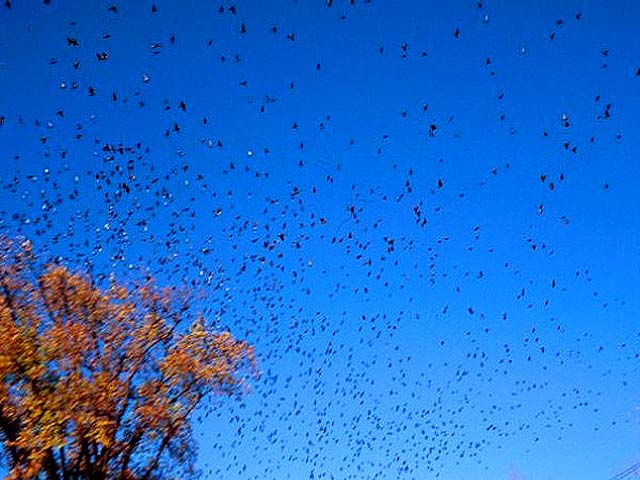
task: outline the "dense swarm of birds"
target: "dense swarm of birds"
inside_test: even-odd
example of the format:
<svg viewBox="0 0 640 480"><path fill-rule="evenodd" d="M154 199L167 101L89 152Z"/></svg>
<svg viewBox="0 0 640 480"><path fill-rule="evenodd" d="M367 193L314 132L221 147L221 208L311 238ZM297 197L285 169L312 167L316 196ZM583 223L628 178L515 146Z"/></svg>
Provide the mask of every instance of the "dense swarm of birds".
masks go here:
<svg viewBox="0 0 640 480"><path fill-rule="evenodd" d="M569 85L526 83L543 62L560 65L572 52L571 36L591 21L588 10L549 14L548 29L514 38L495 30L494 12L480 1L457 4L450 20L413 18L410 9L397 13L408 26L403 31L384 28L378 0L261 2L88 2L71 6L55 0L20 2L5 0L0 22L11 27L1 36L0 79L20 102L0 101L0 235L27 237L54 259L93 274L98 282L154 271L160 283L188 286L203 294L200 307L211 320L255 344L263 374L250 396L198 415L202 470L212 478L300 479L455 478L456 468L486 469L491 455L506 450L513 460L542 443L551 445L630 422L628 415L601 416L609 388L630 389L640 353L638 334L603 324L626 316L626 298L610 284L600 290L586 253L579 248L590 208L570 202L576 193L604 203L616 189L616 171L591 172L596 155L624 148L615 85L640 81L640 67L617 62L615 48L597 43L579 62L582 92L594 88L591 99L571 97ZM469 82L486 96L473 99L464 91ZM617 342L599 335L618 332Z"/></svg>

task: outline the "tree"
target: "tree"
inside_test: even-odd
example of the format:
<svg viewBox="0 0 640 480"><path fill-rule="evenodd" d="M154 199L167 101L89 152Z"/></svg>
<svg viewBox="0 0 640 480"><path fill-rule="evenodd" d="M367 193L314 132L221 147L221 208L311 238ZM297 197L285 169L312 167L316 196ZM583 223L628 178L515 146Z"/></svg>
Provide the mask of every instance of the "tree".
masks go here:
<svg viewBox="0 0 640 480"><path fill-rule="evenodd" d="M253 347L225 332L215 332L201 316L190 313L190 295L175 288L158 288L150 276L127 287L112 280L100 289L89 276L71 272L60 264L39 262L29 241L17 242L0 237L0 437L3 456L10 471L9 479L73 480L78 479L150 480L177 476L181 478L194 476L195 449L190 424L194 411L215 395L234 395L246 391L248 376L256 373Z"/></svg>

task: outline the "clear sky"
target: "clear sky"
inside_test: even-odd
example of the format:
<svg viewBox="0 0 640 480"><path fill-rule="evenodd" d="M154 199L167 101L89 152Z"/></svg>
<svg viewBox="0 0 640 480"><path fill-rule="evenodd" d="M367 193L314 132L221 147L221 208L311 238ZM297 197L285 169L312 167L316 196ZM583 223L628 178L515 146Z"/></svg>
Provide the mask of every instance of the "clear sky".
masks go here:
<svg viewBox="0 0 640 480"><path fill-rule="evenodd" d="M126 278L147 267L165 284L189 284L209 296L198 305L214 321L256 344L263 374L243 401L223 401L196 426L200 466L210 479L246 479L607 479L640 459L640 320L640 147L640 43L637 38L640 3L632 1L476 1L325 0L181 1L13 0L0 11L0 234L29 236L42 249L81 268Z"/></svg>

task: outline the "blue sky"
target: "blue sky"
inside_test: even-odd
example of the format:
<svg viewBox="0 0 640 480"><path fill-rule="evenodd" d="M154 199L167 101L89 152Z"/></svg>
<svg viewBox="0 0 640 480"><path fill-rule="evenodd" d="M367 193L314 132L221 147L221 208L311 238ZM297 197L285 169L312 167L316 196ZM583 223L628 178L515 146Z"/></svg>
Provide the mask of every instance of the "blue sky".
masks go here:
<svg viewBox="0 0 640 480"><path fill-rule="evenodd" d="M635 40L640 4L621 1L506 2L344 1L279 0L222 2L176 1L139 2L63 1L22 2L0 9L0 208L1 233L30 236L41 248L79 268L134 277L143 265L168 284L187 283L210 295L200 306L212 320L255 343L264 374L242 402L222 402L196 429L202 470L219 479L284 478L607 479L638 460L640 390L636 383L640 348L637 289L640 273L638 126L640 51Z"/></svg>

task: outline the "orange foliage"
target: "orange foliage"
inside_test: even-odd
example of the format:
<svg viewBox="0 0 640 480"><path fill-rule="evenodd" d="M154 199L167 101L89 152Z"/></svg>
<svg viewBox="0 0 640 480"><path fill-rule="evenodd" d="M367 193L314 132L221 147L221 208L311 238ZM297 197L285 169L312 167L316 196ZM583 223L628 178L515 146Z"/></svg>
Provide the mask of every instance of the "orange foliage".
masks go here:
<svg viewBox="0 0 640 480"><path fill-rule="evenodd" d="M61 265L40 266L29 242L18 243L0 238L0 438L12 479L155 479L179 472L179 476L188 476L192 471L194 450L189 423L193 412L210 394L237 394L246 384L246 374L255 372L253 347L225 332L214 332L199 315L190 322L188 296L171 289L159 289L151 279L127 288L112 282L110 288L98 289L89 277L72 273Z"/></svg>

